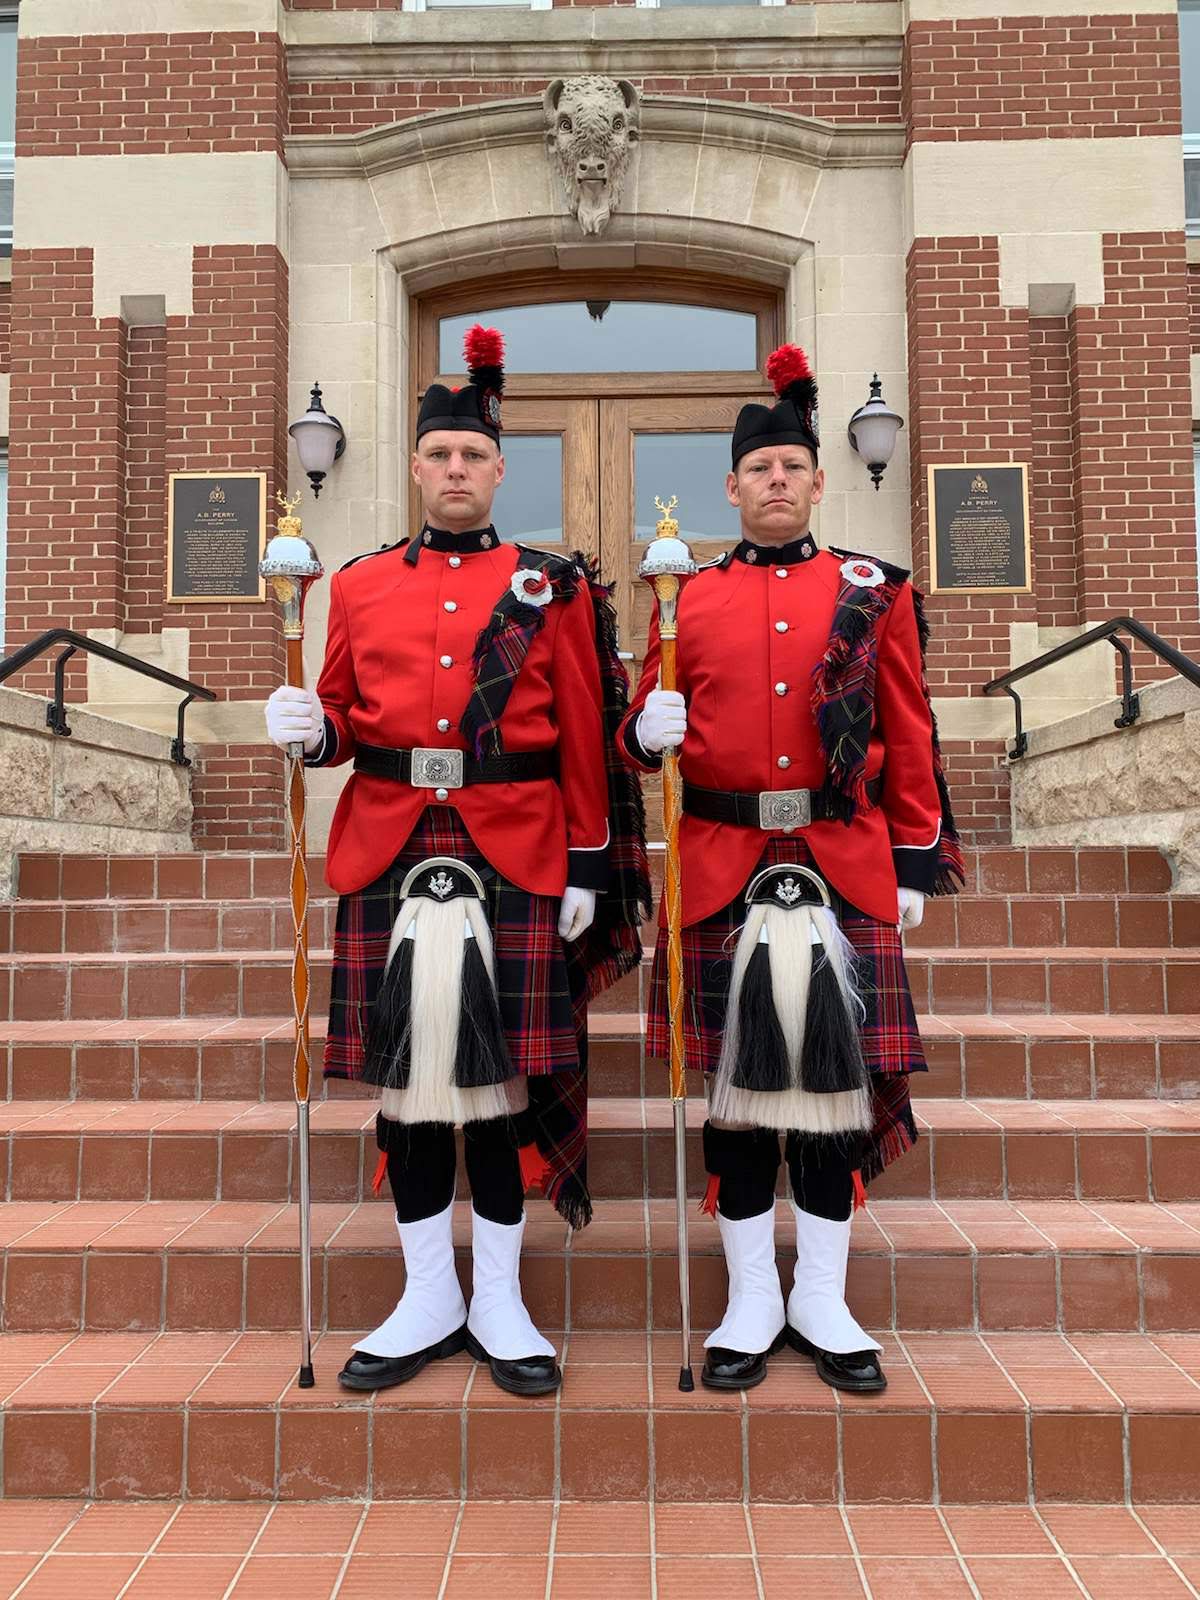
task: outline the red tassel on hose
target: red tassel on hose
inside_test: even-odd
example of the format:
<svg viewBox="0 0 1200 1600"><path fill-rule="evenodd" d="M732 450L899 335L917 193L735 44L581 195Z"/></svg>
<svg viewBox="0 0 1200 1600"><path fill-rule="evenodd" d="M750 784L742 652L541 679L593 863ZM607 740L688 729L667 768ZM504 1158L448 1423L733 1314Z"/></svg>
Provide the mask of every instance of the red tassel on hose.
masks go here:
<svg viewBox="0 0 1200 1600"><path fill-rule="evenodd" d="M388 1157L386 1151L381 1151L379 1157L371 1185L372 1193L376 1196L380 1195L387 1173Z"/></svg>
<svg viewBox="0 0 1200 1600"><path fill-rule="evenodd" d="M867 1208L867 1193L860 1170L855 1170L852 1174L854 1196L852 1212Z"/></svg>
<svg viewBox="0 0 1200 1600"><path fill-rule="evenodd" d="M715 1219L717 1215L718 1199L720 1183L720 1176L710 1174L708 1180L704 1197L700 1207L700 1212L711 1216Z"/></svg>
<svg viewBox="0 0 1200 1600"><path fill-rule="evenodd" d="M522 1186L525 1192L543 1192L550 1170L550 1163L542 1154L534 1141L519 1148L519 1161Z"/></svg>

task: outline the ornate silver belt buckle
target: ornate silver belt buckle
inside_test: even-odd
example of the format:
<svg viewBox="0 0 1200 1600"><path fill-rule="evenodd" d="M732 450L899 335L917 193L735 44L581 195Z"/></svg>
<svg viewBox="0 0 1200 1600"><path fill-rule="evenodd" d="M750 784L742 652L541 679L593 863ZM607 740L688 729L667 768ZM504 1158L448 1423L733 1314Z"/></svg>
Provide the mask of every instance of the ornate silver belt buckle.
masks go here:
<svg viewBox="0 0 1200 1600"><path fill-rule="evenodd" d="M464 786L464 751L456 749L436 748L413 748L411 755L411 786L419 788L431 788L456 789Z"/></svg>
<svg viewBox="0 0 1200 1600"><path fill-rule="evenodd" d="M759 827L764 831L808 826L811 821L811 792L805 788L779 791L764 791L759 794Z"/></svg>

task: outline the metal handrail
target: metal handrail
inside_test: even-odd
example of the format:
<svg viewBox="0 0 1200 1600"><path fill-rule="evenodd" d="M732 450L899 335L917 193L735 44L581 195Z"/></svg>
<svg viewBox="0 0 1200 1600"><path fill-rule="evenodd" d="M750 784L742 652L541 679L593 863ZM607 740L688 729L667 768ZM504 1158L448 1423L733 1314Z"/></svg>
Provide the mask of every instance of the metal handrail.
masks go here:
<svg viewBox="0 0 1200 1600"><path fill-rule="evenodd" d="M1122 630L1148 648L1194 686L1200 688L1200 664L1184 654L1131 616L1113 618L1019 666L983 685L983 694L1003 692L1011 698L1014 704L1016 727L1015 741L1008 753L1010 760L1021 759L1028 751L1028 737L1023 729L1021 701L1012 684L1060 661L1093 644L1108 639L1121 657L1122 685L1122 714L1113 722L1116 729L1131 726L1140 716L1140 696L1133 691L1131 654L1127 644L1114 636Z"/></svg>
<svg viewBox="0 0 1200 1600"><path fill-rule="evenodd" d="M68 646L58 657L55 664L55 698L46 705L46 725L59 737L70 737L72 732L67 722L64 695L65 664L78 651L82 650L183 692L185 696L178 709L176 735L171 744L171 760L179 766L190 767L192 763L185 753L184 722L187 706L194 700L212 702L220 698L214 691L156 667L128 653L65 628L56 628L43 633L10 655L0 659L0 684L21 670L46 650L61 642Z"/></svg>

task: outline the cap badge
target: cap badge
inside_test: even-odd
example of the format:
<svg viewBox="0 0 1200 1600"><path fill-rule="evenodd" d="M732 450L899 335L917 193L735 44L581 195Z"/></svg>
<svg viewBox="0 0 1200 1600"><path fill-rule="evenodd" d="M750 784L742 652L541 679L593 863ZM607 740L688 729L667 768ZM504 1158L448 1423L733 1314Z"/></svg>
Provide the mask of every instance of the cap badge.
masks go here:
<svg viewBox="0 0 1200 1600"><path fill-rule="evenodd" d="M513 575L509 585L517 601L539 607L547 605L553 598L553 589L547 574L527 569L518 569Z"/></svg>
<svg viewBox="0 0 1200 1600"><path fill-rule="evenodd" d="M858 587L871 588L877 587L885 582L885 574L875 562L861 558L854 558L841 563L840 573L846 581Z"/></svg>
<svg viewBox="0 0 1200 1600"><path fill-rule="evenodd" d="M483 412L486 418L495 428L499 429L501 425L501 405L499 395L493 390L487 390L482 399Z"/></svg>

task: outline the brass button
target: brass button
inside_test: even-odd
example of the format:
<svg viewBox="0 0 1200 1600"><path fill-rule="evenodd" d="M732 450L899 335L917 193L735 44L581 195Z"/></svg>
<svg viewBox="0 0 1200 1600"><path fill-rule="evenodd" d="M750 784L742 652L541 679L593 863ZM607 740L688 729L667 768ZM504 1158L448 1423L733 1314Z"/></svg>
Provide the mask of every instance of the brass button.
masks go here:
<svg viewBox="0 0 1200 1600"><path fill-rule="evenodd" d="M779 696L785 696L788 692L788 684L781 682L777 682L774 687L774 692Z"/></svg>
<svg viewBox="0 0 1200 1600"><path fill-rule="evenodd" d="M784 621L777 621L775 625L775 630L779 633L786 633L788 630L788 624Z"/></svg>
<svg viewBox="0 0 1200 1600"><path fill-rule="evenodd" d="M448 798L448 790L443 787L439 787L434 791L436 800L441 801L446 801Z"/></svg>
<svg viewBox="0 0 1200 1600"><path fill-rule="evenodd" d="M453 664L453 658L447 654L440 657L440 666L449 669Z"/></svg>
<svg viewBox="0 0 1200 1600"><path fill-rule="evenodd" d="M795 827L791 825L783 827L781 831L785 834L789 835L795 832Z"/></svg>
<svg viewBox="0 0 1200 1600"><path fill-rule="evenodd" d="M461 557L452 554L448 559L449 566L456 569L461 566Z"/></svg>
<svg viewBox="0 0 1200 1600"><path fill-rule="evenodd" d="M437 721L437 730L444 733L449 731L451 725L449 719L442 718Z"/></svg>
<svg viewBox="0 0 1200 1600"><path fill-rule="evenodd" d="M458 608L456 602L452 601L446 601L444 604L444 610L450 613L456 612Z"/></svg>
<svg viewBox="0 0 1200 1600"><path fill-rule="evenodd" d="M778 758L777 764L779 768L786 769L790 767L791 761L789 757L785 755L783 755Z"/></svg>
<svg viewBox="0 0 1200 1600"><path fill-rule="evenodd" d="M776 576L779 578L784 579L789 576L788 569L785 567L780 567L776 569Z"/></svg>

